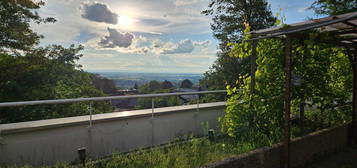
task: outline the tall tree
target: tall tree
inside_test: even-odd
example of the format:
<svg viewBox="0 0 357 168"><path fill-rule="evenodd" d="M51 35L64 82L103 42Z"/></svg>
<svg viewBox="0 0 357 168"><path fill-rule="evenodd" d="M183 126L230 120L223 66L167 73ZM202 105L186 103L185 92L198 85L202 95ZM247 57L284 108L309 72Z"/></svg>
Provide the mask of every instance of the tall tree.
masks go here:
<svg viewBox="0 0 357 168"><path fill-rule="evenodd" d="M216 55L218 56L216 61L211 67L209 71L204 74L204 80L201 81L200 85L208 85L208 89L223 89L227 85L239 85L238 76L249 76L250 71L249 58L242 59L229 57L228 55L229 47L226 45L231 42L237 42L242 39L244 31L249 24L251 30L256 30L269 27L274 25L276 18L274 17L266 0L211 0L207 10L202 11L202 13L208 16L213 16L211 27L214 37L220 41L219 47L222 51Z"/></svg>
<svg viewBox="0 0 357 168"><path fill-rule="evenodd" d="M351 12L355 12L357 9L357 0L316 0L311 6L310 8L314 10L316 14L321 15L337 15L346 13Z"/></svg>
<svg viewBox="0 0 357 168"><path fill-rule="evenodd" d="M192 88L193 84L190 80L186 79L182 81L180 87L181 88Z"/></svg>
<svg viewBox="0 0 357 168"><path fill-rule="evenodd" d="M75 62L83 55L77 53L83 48L81 46L77 47L73 46L66 48L55 45L43 48L41 47L28 52L23 56L13 56L5 54L0 54L0 84L0 102L26 101L37 100L73 98L84 97L104 96L103 92L95 88L89 73L85 72L77 68L80 66ZM1 123L26 121L31 120L38 120L51 118L75 116L88 114L87 108L88 104L84 103L73 103L62 105L49 105L31 106L8 108L1 108L0 112ZM93 113L98 113L111 112L113 108L106 102L94 103L94 109Z"/></svg>
<svg viewBox="0 0 357 168"><path fill-rule="evenodd" d="M41 18L35 10L40 8L45 3L41 1L35 2L31 0L1 0L0 3L0 52L22 50L29 50L35 45L39 43L39 40L42 36L34 32L30 28L30 23L31 21L38 24L44 22L53 22L56 20L53 18Z"/></svg>
<svg viewBox="0 0 357 168"><path fill-rule="evenodd" d="M213 31L213 35L221 42L220 47L224 52L227 47L226 43L233 42L238 42L242 38L242 34L245 29L247 24L249 25L251 30L256 30L266 28L274 25L276 18L274 17L266 0L211 0L208 6L207 10L202 11L202 13L208 16L213 16L213 23L211 24L211 28Z"/></svg>
<svg viewBox="0 0 357 168"><path fill-rule="evenodd" d="M96 88L101 90L102 91L106 94L113 95L116 93L117 89L114 81L105 77L103 77L98 74L90 74L90 76L92 80L92 82Z"/></svg>
<svg viewBox="0 0 357 168"><path fill-rule="evenodd" d="M169 89L174 87L172 83L169 81L165 80L165 81L161 83L161 89Z"/></svg>
<svg viewBox="0 0 357 168"><path fill-rule="evenodd" d="M55 22L54 18L41 18L35 10L39 9L45 2L30 0L1 0L0 5L0 102L7 102L32 100L55 99L84 97L103 96L103 92L95 88L94 84L90 77L90 73L84 72L77 61L83 56L79 52L84 48L81 46L76 47L73 45L67 48L58 45L54 45L46 47L38 47L39 40L42 36L34 32L30 27L31 22L36 23ZM88 114L88 103L74 103L62 105L49 105L29 106L9 108L0 108L0 123L17 122L62 117L75 116ZM93 113L98 113L111 112L113 107L107 102L93 103Z"/></svg>

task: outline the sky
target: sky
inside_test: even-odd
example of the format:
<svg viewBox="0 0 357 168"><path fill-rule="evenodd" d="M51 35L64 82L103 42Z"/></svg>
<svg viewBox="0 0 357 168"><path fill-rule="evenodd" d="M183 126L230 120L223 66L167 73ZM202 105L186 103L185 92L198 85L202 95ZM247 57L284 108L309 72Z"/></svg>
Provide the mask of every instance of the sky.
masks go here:
<svg viewBox="0 0 357 168"><path fill-rule="evenodd" d="M30 24L34 30L45 37L39 45L44 46L52 44L59 44L67 47L72 44L84 45L83 56L79 61L85 71L96 72L143 72L156 73L160 72L167 73L202 73L208 70L216 59L218 41L213 37L210 27L211 18L199 13L206 8L211 0L99 0L95 1L87 0L45 0L45 5L37 11L43 17L54 17L58 22L36 25L38 24ZM287 24L303 21L309 18L316 18L312 11L307 9L313 1L309 0L268 0L274 14L280 11L281 15L287 19L283 22Z"/></svg>

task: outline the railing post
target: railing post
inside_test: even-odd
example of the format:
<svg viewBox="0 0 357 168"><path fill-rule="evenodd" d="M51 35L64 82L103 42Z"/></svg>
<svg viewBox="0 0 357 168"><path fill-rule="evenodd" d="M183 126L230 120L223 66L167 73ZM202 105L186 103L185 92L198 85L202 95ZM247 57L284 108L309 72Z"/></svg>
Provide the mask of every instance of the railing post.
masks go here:
<svg viewBox="0 0 357 168"><path fill-rule="evenodd" d="M199 103L200 99L199 98L199 94L197 94L197 113L199 113Z"/></svg>
<svg viewBox="0 0 357 168"><path fill-rule="evenodd" d="M1 134L1 130L2 131L0 127L0 145L1 145L5 144L3 142L3 138Z"/></svg>
<svg viewBox="0 0 357 168"><path fill-rule="evenodd" d="M197 136L199 133L199 129L198 131L199 125L198 121L199 109L199 94L197 94L196 110L196 112L194 112L194 128Z"/></svg>
<svg viewBox="0 0 357 168"><path fill-rule="evenodd" d="M152 114L150 119L148 120L150 120L151 128L151 145L154 145L155 140L154 136L155 138L155 133L154 128L155 130L154 125L154 97L152 97L151 100L152 110Z"/></svg>
<svg viewBox="0 0 357 168"><path fill-rule="evenodd" d="M151 102L152 106L152 118L154 118L154 97L152 97L151 100L152 104Z"/></svg>
<svg viewBox="0 0 357 168"><path fill-rule="evenodd" d="M89 127L92 128L92 108L93 102L91 102L93 101L89 102L89 107L88 108L90 115L89 123Z"/></svg>

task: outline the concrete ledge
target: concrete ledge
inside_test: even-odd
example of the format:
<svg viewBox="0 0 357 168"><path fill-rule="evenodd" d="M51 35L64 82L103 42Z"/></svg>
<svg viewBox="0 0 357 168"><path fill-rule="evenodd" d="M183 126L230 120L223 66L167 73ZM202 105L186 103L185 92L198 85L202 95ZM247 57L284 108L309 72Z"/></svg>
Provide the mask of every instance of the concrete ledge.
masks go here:
<svg viewBox="0 0 357 168"><path fill-rule="evenodd" d="M3 135L20 132L24 132L37 130L54 128L70 126L78 125L89 124L90 116L86 114L85 116L81 116L61 118L44 120L32 121L15 123L5 124L0 124L0 133ZM138 117L151 116L152 114L152 109L145 109L141 110L137 110L116 112L110 113L98 114L92 115L92 123L96 123L106 121L112 121ZM154 109L154 115L160 115L164 113L170 113L182 111L191 110L197 109L197 104L187 105L167 107L157 108ZM202 109L208 108L221 107L226 106L226 102L215 102L213 103L209 103L199 104L199 108Z"/></svg>
<svg viewBox="0 0 357 168"><path fill-rule="evenodd" d="M291 167L296 167L303 166L320 156L335 152L347 146L347 141L348 127L346 124L341 126L335 127L318 131L299 138L293 139L290 146L291 152L290 158L291 162ZM281 167L281 156L283 148L283 145L280 143L274 145L270 147L265 147L257 149L253 151L232 157L224 160L220 162L214 163L203 167L205 168L237 168L235 167L244 168L276 168Z"/></svg>

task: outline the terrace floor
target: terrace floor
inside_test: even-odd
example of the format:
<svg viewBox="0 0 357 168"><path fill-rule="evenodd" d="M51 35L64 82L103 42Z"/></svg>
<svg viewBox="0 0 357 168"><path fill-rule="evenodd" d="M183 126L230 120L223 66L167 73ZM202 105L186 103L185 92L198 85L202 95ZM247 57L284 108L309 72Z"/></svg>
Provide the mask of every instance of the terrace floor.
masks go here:
<svg viewBox="0 0 357 168"><path fill-rule="evenodd" d="M357 168L357 147L353 147L355 148L347 148L344 150L340 152L333 154L330 155L326 157L321 158L317 160L308 166L304 167L307 168Z"/></svg>

